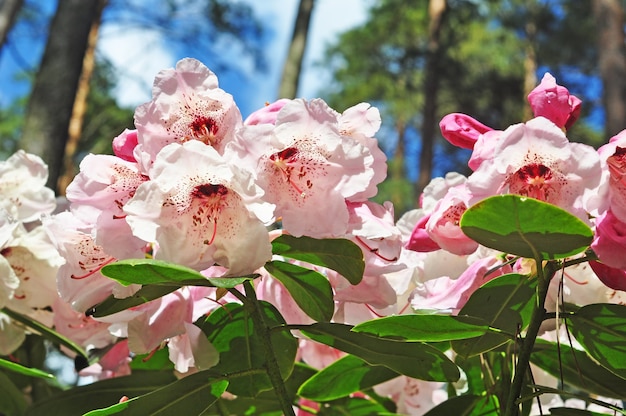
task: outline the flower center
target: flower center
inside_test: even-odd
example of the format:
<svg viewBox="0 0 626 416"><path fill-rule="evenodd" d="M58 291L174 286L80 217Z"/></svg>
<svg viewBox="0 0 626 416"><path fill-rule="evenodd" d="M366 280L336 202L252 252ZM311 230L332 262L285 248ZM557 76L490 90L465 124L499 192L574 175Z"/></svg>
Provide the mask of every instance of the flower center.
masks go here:
<svg viewBox="0 0 626 416"><path fill-rule="evenodd" d="M204 240L204 244L211 245L215 238L217 231L217 225L218 217L223 207L227 205L225 201L228 195L228 188L220 184L209 184L198 185L192 190L191 195L195 202L196 206L195 212L192 216L192 221L194 226L198 227L206 226L212 223L212 233L209 239Z"/></svg>
<svg viewBox="0 0 626 416"><path fill-rule="evenodd" d="M197 140L212 146L217 144L217 133L219 129L218 125L212 118L204 116L196 116L189 126L191 133L190 137L184 137L183 142L190 140Z"/></svg>
<svg viewBox="0 0 626 416"><path fill-rule="evenodd" d="M294 165L298 160L299 152L295 147L289 147L279 152L272 154L269 158L273 163L274 166L281 171L284 180L303 198L306 196L306 193L299 184L296 183L295 179L302 180L308 174L303 164L298 170ZM313 185L310 180L306 180L306 186L310 189Z"/></svg>
<svg viewBox="0 0 626 416"><path fill-rule="evenodd" d="M510 185L512 193L537 199L547 201L553 190L550 182L553 178L553 174L550 168L540 163L533 163L524 166L514 173Z"/></svg>

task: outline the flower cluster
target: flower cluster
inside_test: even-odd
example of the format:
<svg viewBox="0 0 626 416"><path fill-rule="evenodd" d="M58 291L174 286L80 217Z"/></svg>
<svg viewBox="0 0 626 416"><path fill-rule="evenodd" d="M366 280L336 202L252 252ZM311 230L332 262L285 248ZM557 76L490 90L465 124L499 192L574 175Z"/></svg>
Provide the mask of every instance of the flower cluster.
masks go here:
<svg viewBox="0 0 626 416"><path fill-rule="evenodd" d="M620 133L599 150L567 139L566 132L579 116L581 102L547 74L527 98L536 118L497 131L464 114L449 114L440 123L442 135L454 145L472 150L469 178L454 172L430 182L420 199L422 205L395 222L392 204L371 202L386 174L386 158L375 137L381 123L379 111L365 102L338 113L321 100L279 100L243 118L231 95L219 88L217 76L196 59L182 59L174 68L161 71L155 79L152 100L135 109L135 130L126 130L113 140L114 155L87 155L80 164L80 172L67 188L68 209L54 214L55 204L52 192L44 187L47 169L39 158L19 152L0 166L0 268L0 306L40 321L101 358L81 372L105 378L128 374L131 355L150 354L165 347L177 372L183 375L214 366L220 357L195 322L229 302L240 300L211 286L184 286L156 299L104 317L92 318L90 308L110 298L124 299L134 295L142 285L124 285L101 274L102 268L119 260L152 258L194 269L207 278L259 275L254 281L257 297L274 304L289 325L314 322L296 303L286 288L263 267L274 258L271 242L278 236L349 239L362 250L365 266L363 278L356 286L336 271L300 263L323 274L332 286L334 305L333 322L354 325L377 317L423 311L457 313L481 284L507 273L530 274L525 261L506 262L506 254L483 246L466 236L459 225L463 213L476 203L494 195L514 194L545 201L569 212L595 229L592 247L599 260L568 269L565 301L580 304L600 302L622 303L626 286L626 263L621 253L626 242L626 134ZM400 413L421 414L447 397L441 384L402 376L374 387L378 394L393 398ZM304 338L300 339L298 357L315 368L327 367L344 353ZM9 316L0 314L0 355L10 354L21 344L24 330L12 324ZM557 285L551 285L546 306L554 310L560 300ZM25 228L24 224L41 218L42 224Z"/></svg>

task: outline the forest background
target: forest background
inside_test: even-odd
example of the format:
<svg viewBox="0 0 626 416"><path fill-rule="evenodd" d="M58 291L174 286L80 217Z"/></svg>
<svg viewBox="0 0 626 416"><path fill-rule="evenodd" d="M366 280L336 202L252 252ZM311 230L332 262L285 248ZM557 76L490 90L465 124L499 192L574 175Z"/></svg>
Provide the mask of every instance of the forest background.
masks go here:
<svg viewBox="0 0 626 416"><path fill-rule="evenodd" d="M148 58L157 56L159 68L172 67L179 58L190 55L202 61L219 76L222 88L233 94L244 117L267 102L283 97L322 97L339 111L364 100L380 108L384 126L377 136L390 161L389 177L381 186L377 201L392 200L397 216L418 205L419 194L430 178L451 171L467 173L468 152L451 147L441 136L437 122L450 111L466 113L492 128L501 129L532 116L524 98L547 71L583 101L581 120L568 133L569 139L598 147L623 128L626 117L626 50L624 32L624 0L412 0L370 0L356 1L302 0L259 2L231 0L131 0L0 0L0 160L20 149L41 155L49 166L49 185L61 196L86 153L111 153L110 141L125 128L132 128L134 106L150 99L144 75L154 77ZM123 39L139 39L138 47ZM124 64L135 71L124 71Z"/></svg>

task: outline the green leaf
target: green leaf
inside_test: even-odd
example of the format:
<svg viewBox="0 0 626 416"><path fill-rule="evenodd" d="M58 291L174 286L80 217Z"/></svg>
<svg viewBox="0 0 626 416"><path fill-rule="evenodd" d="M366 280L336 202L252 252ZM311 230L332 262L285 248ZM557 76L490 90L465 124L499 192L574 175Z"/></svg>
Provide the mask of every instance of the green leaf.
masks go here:
<svg viewBox="0 0 626 416"><path fill-rule="evenodd" d="M45 325L28 316L16 312L7 308L3 308L0 312L4 313L14 320L21 323L27 327L32 329L36 333L40 334L44 338L55 344L61 345L76 353L84 358L88 360L88 356L82 347Z"/></svg>
<svg viewBox="0 0 626 416"><path fill-rule="evenodd" d="M621 378L626 379L626 306L615 304L591 304L583 307L568 317L570 323L569 328L572 334L588 353L592 357L604 367Z"/></svg>
<svg viewBox="0 0 626 416"><path fill-rule="evenodd" d="M135 371L132 375L99 381L88 385L75 387L69 390L58 393L47 399L38 401L27 410L26 416L49 416L52 408L59 415L81 415L94 409L106 407L118 403L123 396L131 398L149 393L175 381L177 377L170 371Z"/></svg>
<svg viewBox="0 0 626 416"><path fill-rule="evenodd" d="M520 330L524 329L529 322L535 300L536 279L532 279L525 275L517 274L507 274L487 282L474 292L458 314L462 316L466 315L484 320L491 327L505 332L501 334L488 332L476 338L452 341L452 347L460 356L469 357L491 350L509 341Z"/></svg>
<svg viewBox="0 0 626 416"><path fill-rule="evenodd" d="M293 264L280 261L271 261L265 264L265 269L273 276L282 283L293 298L297 305L309 316L316 321L330 321L334 312L334 304L332 288L327 278L318 272Z"/></svg>
<svg viewBox="0 0 626 416"><path fill-rule="evenodd" d="M589 245L593 237L593 232L585 223L565 210L550 204L531 198L508 194L486 198L471 207L463 214L460 223L461 229L470 238L485 246L504 252L528 258L535 258L539 256L545 260L569 257L585 250Z"/></svg>
<svg viewBox="0 0 626 416"><path fill-rule="evenodd" d="M498 398L494 396L462 395L447 399L423 415L425 416L448 416L452 415L459 416L496 416L500 415Z"/></svg>
<svg viewBox="0 0 626 416"><path fill-rule="evenodd" d="M122 284L127 286L131 284L152 285L164 285L170 287L195 286L201 286L231 288L241 284L245 281L254 279L259 276L257 274L234 277L227 277L207 278L197 271L193 269L159 260L149 259L125 259L104 266L101 270L102 274L117 281Z"/></svg>
<svg viewBox="0 0 626 416"><path fill-rule="evenodd" d="M47 379L54 379L54 375L48 373L38 369L26 367L11 361L0 358L0 368L6 369L10 371L29 376Z"/></svg>
<svg viewBox="0 0 626 416"><path fill-rule="evenodd" d="M6 374L0 372L0 398L0 414L7 416L20 416L24 414L27 406L24 393L20 391Z"/></svg>
<svg viewBox="0 0 626 416"><path fill-rule="evenodd" d="M358 284L362 279L365 265L362 251L357 245L350 241L345 239L316 239L304 236L302 237L294 237L289 235L283 234L272 241L272 250L273 254L307 262L316 265L328 268L336 271L354 285Z"/></svg>
<svg viewBox="0 0 626 416"><path fill-rule="evenodd" d="M410 341L434 342L470 338L482 335L490 330L488 325L483 319L467 316L429 315L396 315L370 320L357 325L353 328L353 332L362 332L384 337L395 337Z"/></svg>
<svg viewBox="0 0 626 416"><path fill-rule="evenodd" d="M373 400L359 397L347 397L327 403L316 413L319 416L344 416L348 415L353 416L370 416L374 415L379 416L392 416L397 414L388 411L383 405Z"/></svg>
<svg viewBox="0 0 626 416"><path fill-rule="evenodd" d="M400 374L384 366L373 366L359 358L352 355L347 355L333 363L319 372L303 384L298 392L299 395L314 401L327 401L336 399L347 396L354 392L361 391L393 378L399 376Z"/></svg>
<svg viewBox="0 0 626 416"><path fill-rule="evenodd" d="M622 397L626 389L626 380L617 376L590 358L585 351L581 351L564 344L559 345L538 339L536 343L530 358L531 362L540 368L558 379L562 376L565 386L572 387L600 396L617 398Z"/></svg>
<svg viewBox="0 0 626 416"><path fill-rule="evenodd" d="M418 342L405 342L375 337L365 334L350 331L353 327L349 325L330 323L316 323L308 326L298 326L306 336L316 341L348 353L357 356L372 365L383 365L399 373L415 378L431 381L457 381L460 375L458 367L444 354L435 348L427 344Z"/></svg>
<svg viewBox="0 0 626 416"><path fill-rule="evenodd" d="M255 397L260 391L270 389L272 385L265 371L267 361L261 345L263 341L255 330L254 323L249 311L245 306L235 303L230 303L214 311L199 325L210 341L220 354L220 360L217 366L213 367L214 371L226 375L235 374L242 374L236 380L232 379L228 391L234 394L249 397ZM289 376L293 368L298 342L288 331L273 331L270 338L281 375L285 379ZM266 324L269 328L285 325L285 321L275 307L268 302L260 301L261 309Z"/></svg>
<svg viewBox="0 0 626 416"><path fill-rule="evenodd" d="M232 415L279 416L283 414L281 405L276 396L274 390L267 390L262 392L253 398L239 396L234 399L222 399L210 409L202 415L205 416L217 415L221 416L225 414ZM290 401L295 401L296 392L301 384L306 380L315 374L318 370L297 362L289 378L285 382L285 387Z"/></svg>
<svg viewBox="0 0 626 416"><path fill-rule="evenodd" d="M127 401L113 405L104 409L95 410L87 413L83 416L105 416L113 414L120 414L126 416L167 415L198 415L215 403L225 391L229 382L209 372L199 372L185 377L175 382L149 393Z"/></svg>
<svg viewBox="0 0 626 416"><path fill-rule="evenodd" d="M128 297L120 299L111 295L106 299L88 310L87 314L96 318L107 316L130 308L135 307L159 298L173 292L179 288L178 286L147 285L142 287L134 294Z"/></svg>
<svg viewBox="0 0 626 416"><path fill-rule="evenodd" d="M132 371L141 370L167 370L174 371L174 365L169 358L169 350L166 348L162 348L146 354L136 355L132 358L130 365Z"/></svg>

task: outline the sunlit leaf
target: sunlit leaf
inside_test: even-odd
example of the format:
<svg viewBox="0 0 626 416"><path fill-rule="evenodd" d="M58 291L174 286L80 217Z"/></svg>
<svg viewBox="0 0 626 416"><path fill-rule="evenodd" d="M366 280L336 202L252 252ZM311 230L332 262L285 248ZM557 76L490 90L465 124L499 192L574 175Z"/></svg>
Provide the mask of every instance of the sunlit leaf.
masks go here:
<svg viewBox="0 0 626 416"><path fill-rule="evenodd" d="M487 322L490 327L504 331L503 334L488 332L476 338L452 341L452 347L459 355L467 357L479 354L493 349L511 340L514 335L524 329L529 322L534 303L537 281L521 274L507 274L487 282L474 292L458 314L479 318Z"/></svg>
<svg viewBox="0 0 626 416"><path fill-rule="evenodd" d="M336 399L347 396L354 392L361 391L400 375L400 374L384 366L374 366L370 365L361 359L352 355L347 355L323 369L303 384L298 392L299 395L314 401L327 401Z"/></svg>
<svg viewBox="0 0 626 416"><path fill-rule="evenodd" d="M283 284L298 306L309 316L316 321L330 321L334 312L334 304L332 288L327 278L316 271L293 264L279 261L272 261L265 264L265 269L273 276Z"/></svg>
<svg viewBox="0 0 626 416"><path fill-rule="evenodd" d="M51 328L28 316L19 313L7 308L3 308L1 311L12 319L24 325L48 340L55 344L61 345L76 353L86 359L89 359L83 348L76 343L55 331Z"/></svg>
<svg viewBox="0 0 626 416"><path fill-rule="evenodd" d="M478 318L466 316L431 315L396 315L370 320L357 325L353 328L353 332L362 332L383 337L395 337L410 341L434 342L477 337L489 331L489 327L485 321Z"/></svg>
<svg viewBox="0 0 626 416"><path fill-rule="evenodd" d="M245 281L259 277L256 274L244 276L208 278L204 276L199 272L193 269L183 266L159 260L149 259L125 259L106 265L101 269L101 273L106 276L115 280L124 285L136 284L147 285L161 285L178 287L187 286L201 286L231 288L241 284Z"/></svg>
<svg viewBox="0 0 626 416"><path fill-rule="evenodd" d="M217 401L227 388L228 381L221 379L215 379L213 373L199 372L185 377L175 382L149 393L109 407L88 412L83 416L104 416L116 414L127 416L164 415L199 415Z"/></svg>
<svg viewBox="0 0 626 416"><path fill-rule="evenodd" d="M0 358L0 367L8 370L14 372L28 376L49 379L54 379L54 375L48 373L38 369L26 367L14 362L10 361Z"/></svg>
<svg viewBox="0 0 626 416"><path fill-rule="evenodd" d="M87 314L96 318L107 316L130 308L138 306L166 295L173 292L179 288L178 286L147 285L142 287L135 293L128 297L120 299L111 295L106 299L88 310Z"/></svg>
<svg viewBox="0 0 626 416"><path fill-rule="evenodd" d="M294 237L289 235L283 234L272 241L272 252L277 255L307 262L312 264L329 268L336 271L348 280L351 284L358 284L362 279L365 265L362 251L357 245L350 241L345 239L316 239L304 236L300 237Z"/></svg>
<svg viewBox="0 0 626 416"><path fill-rule="evenodd" d="M99 381L83 386L78 386L66 391L60 392L47 399L38 401L26 411L28 416L50 416L52 408L58 415L81 415L95 409L102 408L118 403L123 396L133 398L149 393L177 380L172 371L135 371L132 375Z"/></svg>
<svg viewBox="0 0 626 416"><path fill-rule="evenodd" d="M559 345L538 339L530 358L531 362L540 368L558 379L562 376L565 386L569 386L605 397L621 397L626 391L626 380L617 376L590 358L585 352L573 348L563 343Z"/></svg>
<svg viewBox="0 0 626 416"><path fill-rule="evenodd" d="M6 374L0 372L0 414L7 416L19 416L23 415L27 405L24 394L15 385Z"/></svg>
<svg viewBox="0 0 626 416"><path fill-rule="evenodd" d="M603 366L621 378L626 379L626 306L615 304L593 304L584 306L568 317L570 323L569 328L574 337L583 346L587 353Z"/></svg>
<svg viewBox="0 0 626 416"><path fill-rule="evenodd" d="M575 216L556 206L531 198L508 194L490 197L483 200L470 207L463 215L460 222L461 229L467 236L485 246L504 252L528 258L540 257L547 260L568 257L583 251L590 245L593 233L589 226Z"/></svg>
<svg viewBox="0 0 626 416"><path fill-rule="evenodd" d="M232 379L228 391L234 394L249 397L254 397L261 391L270 389L272 385L266 373L267 361L262 345L264 341L257 332L249 310L241 304L233 303L222 306L210 314L205 321L199 324L209 340L220 354L220 362L212 369L222 374L245 373L236 379ZM284 380L289 376L293 368L298 341L287 331L273 331L270 338L277 363ZM284 325L285 321L273 305L260 300L261 310L267 327L274 327Z"/></svg>
<svg viewBox="0 0 626 416"><path fill-rule="evenodd" d="M369 398L355 397L348 397L325 403L316 414L319 416L344 416L348 415L353 416L370 416L374 415L379 416L393 416L397 413L390 412L381 404Z"/></svg>
<svg viewBox="0 0 626 416"><path fill-rule="evenodd" d="M448 416L452 415L475 416L500 416L499 402L496 396L463 395L453 397L441 403L423 415L426 416Z"/></svg>
<svg viewBox="0 0 626 416"><path fill-rule="evenodd" d="M415 378L432 381L457 381L460 375L458 367L443 353L430 345L418 342L406 342L380 338L361 333L352 332L350 325L327 323L317 323L300 327L303 333L308 337L316 341L354 355L364 360L371 365L383 365L399 373Z"/></svg>

